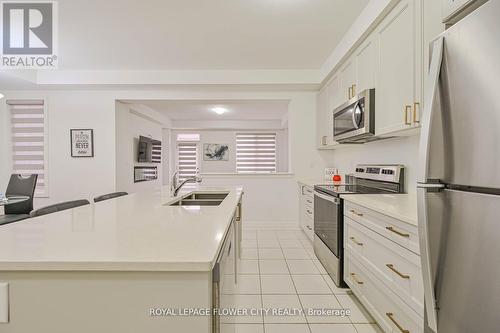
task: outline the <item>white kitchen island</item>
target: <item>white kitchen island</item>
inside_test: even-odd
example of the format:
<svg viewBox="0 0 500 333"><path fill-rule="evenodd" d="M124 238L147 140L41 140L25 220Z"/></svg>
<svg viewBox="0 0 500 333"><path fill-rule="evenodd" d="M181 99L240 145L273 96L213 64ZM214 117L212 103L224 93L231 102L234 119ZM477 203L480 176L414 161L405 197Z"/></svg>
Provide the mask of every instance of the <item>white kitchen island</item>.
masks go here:
<svg viewBox="0 0 500 333"><path fill-rule="evenodd" d="M210 314L194 316L179 315L179 309L210 309L212 305L212 273L228 231L232 228L242 196L242 189L237 187L199 187L194 192L229 193L219 206L168 206L174 200L166 189L161 191L138 193L77 208L30 219L0 227L0 283L8 283L8 323L0 323L0 331L7 333L42 332L70 332L74 333L103 332L211 332L212 320ZM168 315L158 315L162 309L173 309L175 313ZM236 236L233 254L240 245ZM222 274L232 272L226 269ZM178 197L189 195L185 192Z"/></svg>

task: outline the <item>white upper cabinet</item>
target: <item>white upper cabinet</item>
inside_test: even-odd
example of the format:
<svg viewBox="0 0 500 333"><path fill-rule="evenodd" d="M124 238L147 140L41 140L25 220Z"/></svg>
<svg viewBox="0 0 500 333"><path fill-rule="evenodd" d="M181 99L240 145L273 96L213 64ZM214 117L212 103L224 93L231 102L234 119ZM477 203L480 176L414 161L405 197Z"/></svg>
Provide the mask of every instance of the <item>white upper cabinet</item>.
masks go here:
<svg viewBox="0 0 500 333"><path fill-rule="evenodd" d="M422 87L422 55L421 24L419 19L420 15L420 0L402 0L382 22L376 30L375 35L378 41L379 53L379 64L377 72L376 91L376 135L386 135L418 127L420 120L421 93Z"/></svg>
<svg viewBox="0 0 500 333"><path fill-rule="evenodd" d="M327 86L324 86L317 95L316 104L317 102L316 109L316 123L317 139L316 139L318 147L327 145L327 133L325 124L326 122L326 118L327 113L326 112L328 105Z"/></svg>
<svg viewBox="0 0 500 333"><path fill-rule="evenodd" d="M367 89L371 89L375 87L376 72L378 64L378 53L377 46L378 40L371 35L356 51L354 55L356 70L357 78L355 86L356 94L357 94Z"/></svg>
<svg viewBox="0 0 500 333"><path fill-rule="evenodd" d="M422 4L424 0L401 0L394 7L381 21L358 47L352 51L338 67L337 71L323 88L318 95L317 124L319 147L325 149L339 146L333 139L333 110L349 100L364 90L375 88L375 134L379 136L402 136L414 134L420 126L423 98L422 94L424 73L423 66L423 22L426 18L422 15ZM432 3L432 11L440 11L440 3L436 4ZM432 20L439 20L439 12L426 21Z"/></svg>
<svg viewBox="0 0 500 333"><path fill-rule="evenodd" d="M327 84L327 85L322 88L318 95L317 120L318 142L319 147L327 148L336 144L333 139L333 111L339 104L343 103L340 87L340 79L338 75L334 75Z"/></svg>
<svg viewBox="0 0 500 333"><path fill-rule="evenodd" d="M354 62L355 59L352 56L343 66L340 71L340 87L341 93L344 97L342 99L341 104L356 95L356 68Z"/></svg>

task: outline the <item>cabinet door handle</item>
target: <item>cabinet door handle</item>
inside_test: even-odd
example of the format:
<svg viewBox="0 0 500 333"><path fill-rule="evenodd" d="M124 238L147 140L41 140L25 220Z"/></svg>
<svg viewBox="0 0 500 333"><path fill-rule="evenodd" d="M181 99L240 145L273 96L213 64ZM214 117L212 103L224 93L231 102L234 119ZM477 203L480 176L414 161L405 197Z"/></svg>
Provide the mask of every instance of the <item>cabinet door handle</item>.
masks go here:
<svg viewBox="0 0 500 333"><path fill-rule="evenodd" d="M349 274L353 277L352 278L356 283L361 285L365 283L364 282L357 279L356 274L354 273Z"/></svg>
<svg viewBox="0 0 500 333"><path fill-rule="evenodd" d="M410 279L410 276L402 273L397 270L398 269L394 268L394 265L392 264L386 264L387 267L392 271L398 275L402 278L405 279Z"/></svg>
<svg viewBox="0 0 500 333"><path fill-rule="evenodd" d="M353 84L352 87L352 92L353 98L356 94L356 84Z"/></svg>
<svg viewBox="0 0 500 333"><path fill-rule="evenodd" d="M394 318L394 314L392 313L386 313L386 315L400 331L402 333L410 333L410 331L403 328Z"/></svg>
<svg viewBox="0 0 500 333"><path fill-rule="evenodd" d="M386 229L398 235L403 237L408 238L410 237L410 234L404 233L396 230L391 226L387 226Z"/></svg>
<svg viewBox="0 0 500 333"><path fill-rule="evenodd" d="M406 105L404 111L404 124L407 125L411 125L411 121L412 120L408 121L408 112L412 113L411 112L412 110L412 106L410 105Z"/></svg>
<svg viewBox="0 0 500 333"><path fill-rule="evenodd" d="M415 102L413 106L413 123L419 124L420 122L419 118L417 121L417 109L419 109L420 104L419 102Z"/></svg>
<svg viewBox="0 0 500 333"><path fill-rule="evenodd" d="M350 212L358 216L362 217L364 215L362 213L358 213L354 210L351 209Z"/></svg>
<svg viewBox="0 0 500 333"><path fill-rule="evenodd" d="M236 221L239 222L241 221L241 203L238 203L236 213Z"/></svg>
<svg viewBox="0 0 500 333"><path fill-rule="evenodd" d="M352 86L348 88L348 99L351 99L352 97Z"/></svg>
<svg viewBox="0 0 500 333"><path fill-rule="evenodd" d="M356 237L350 237L350 238L355 244L359 246L363 246L363 243L362 242L358 242L355 238Z"/></svg>

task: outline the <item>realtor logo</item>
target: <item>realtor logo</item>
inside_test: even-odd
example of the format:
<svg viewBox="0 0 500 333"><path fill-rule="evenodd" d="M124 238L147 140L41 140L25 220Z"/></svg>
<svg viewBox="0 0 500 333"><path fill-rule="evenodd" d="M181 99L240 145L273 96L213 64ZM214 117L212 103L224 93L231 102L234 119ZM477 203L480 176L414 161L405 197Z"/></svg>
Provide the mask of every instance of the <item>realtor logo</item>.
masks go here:
<svg viewBox="0 0 500 333"><path fill-rule="evenodd" d="M57 22L56 18L57 10L57 2L44 2L4 1L1 3L2 33L2 49L1 68L7 68L20 69L24 68L31 69L44 69L57 67L57 52L56 34Z"/></svg>

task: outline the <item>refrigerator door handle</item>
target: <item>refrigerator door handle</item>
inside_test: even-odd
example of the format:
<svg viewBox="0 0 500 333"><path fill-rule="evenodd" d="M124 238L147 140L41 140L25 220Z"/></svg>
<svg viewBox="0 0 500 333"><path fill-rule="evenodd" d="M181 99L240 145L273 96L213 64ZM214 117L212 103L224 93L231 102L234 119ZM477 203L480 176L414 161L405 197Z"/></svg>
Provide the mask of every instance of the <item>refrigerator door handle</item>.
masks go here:
<svg viewBox="0 0 500 333"><path fill-rule="evenodd" d="M425 308L427 316L427 324L433 331L437 333L437 320L436 301L434 289L434 271L432 273L430 248L429 244L428 223L427 196L428 190L427 188L418 187L417 190L418 223L419 239L421 261L424 290L424 296Z"/></svg>
<svg viewBox="0 0 500 333"><path fill-rule="evenodd" d="M421 137L419 155L419 183L417 191L419 240L424 288L424 295L427 318L427 323L430 329L437 333L437 318L436 301L434 289L434 280L435 272L432 272L430 247L429 243L428 224L427 195L428 191L432 191L431 187L441 187L442 185L428 183L430 137L434 112L437 112L434 107L435 102L438 92L438 86L442 63L444 42L444 38L442 36L435 40L432 46L432 55L431 62L426 84L424 113L422 123Z"/></svg>
<svg viewBox="0 0 500 333"><path fill-rule="evenodd" d="M425 93L426 98L424 104L424 112L422 116L422 123L420 143L419 154L419 168L418 181L426 184L428 179L430 138L433 116L436 111L434 105L438 91L439 78L441 70L442 64L444 42L444 38L442 36L435 40L432 46L432 56L428 75L426 80Z"/></svg>

